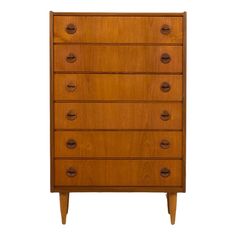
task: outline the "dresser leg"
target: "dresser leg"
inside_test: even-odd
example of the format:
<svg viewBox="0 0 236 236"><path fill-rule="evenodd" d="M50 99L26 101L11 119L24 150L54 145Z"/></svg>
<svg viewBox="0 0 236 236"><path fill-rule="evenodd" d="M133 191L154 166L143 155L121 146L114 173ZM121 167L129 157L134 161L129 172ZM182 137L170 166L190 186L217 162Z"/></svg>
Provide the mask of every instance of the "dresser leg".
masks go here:
<svg viewBox="0 0 236 236"><path fill-rule="evenodd" d="M60 206L61 214L62 224L66 224L66 217L68 212L69 202L69 192L61 192L60 194L59 192L60 198Z"/></svg>
<svg viewBox="0 0 236 236"><path fill-rule="evenodd" d="M169 201L169 193L167 193L166 196L167 200L167 204L168 214L170 214L170 210Z"/></svg>
<svg viewBox="0 0 236 236"><path fill-rule="evenodd" d="M176 207L177 203L177 193L167 193L167 198L168 212L170 215L171 223L172 225L175 224Z"/></svg>

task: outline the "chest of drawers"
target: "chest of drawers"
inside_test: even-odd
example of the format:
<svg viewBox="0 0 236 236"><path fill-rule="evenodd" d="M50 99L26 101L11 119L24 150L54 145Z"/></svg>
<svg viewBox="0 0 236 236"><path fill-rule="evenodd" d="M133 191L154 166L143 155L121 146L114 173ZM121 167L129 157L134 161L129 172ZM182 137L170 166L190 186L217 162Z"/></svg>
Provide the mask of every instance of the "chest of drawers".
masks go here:
<svg viewBox="0 0 236 236"><path fill-rule="evenodd" d="M68 210L69 192L93 191L166 192L168 211L173 225L175 221L177 192L185 192L186 135L186 13L122 13L56 13L50 12L50 48L51 94L50 98L51 110L51 192L59 192L62 222L65 225Z"/></svg>

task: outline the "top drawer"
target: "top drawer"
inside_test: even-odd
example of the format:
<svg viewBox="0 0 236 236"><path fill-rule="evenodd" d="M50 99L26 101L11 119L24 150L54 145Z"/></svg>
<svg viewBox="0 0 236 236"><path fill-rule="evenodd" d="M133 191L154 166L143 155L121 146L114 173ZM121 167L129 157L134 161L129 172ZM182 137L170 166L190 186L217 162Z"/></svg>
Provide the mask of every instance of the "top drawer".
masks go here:
<svg viewBox="0 0 236 236"><path fill-rule="evenodd" d="M84 16L54 16L54 43L67 42L90 43L163 43L170 44L175 43L182 44L182 37L183 25L181 16L176 17L172 16L165 17L155 16Z"/></svg>

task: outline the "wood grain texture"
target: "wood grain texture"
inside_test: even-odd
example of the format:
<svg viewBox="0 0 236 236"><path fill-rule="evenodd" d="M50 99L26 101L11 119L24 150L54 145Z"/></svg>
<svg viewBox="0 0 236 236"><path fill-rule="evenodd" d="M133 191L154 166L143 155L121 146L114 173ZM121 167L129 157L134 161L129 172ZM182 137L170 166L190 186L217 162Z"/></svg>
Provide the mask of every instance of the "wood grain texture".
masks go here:
<svg viewBox="0 0 236 236"><path fill-rule="evenodd" d="M182 129L182 103L54 103L55 117L55 129L163 129L167 130L176 129ZM165 110L170 114L170 119L164 122L160 117ZM67 113L72 113L76 114L76 118L73 120L67 120Z"/></svg>
<svg viewBox="0 0 236 236"><path fill-rule="evenodd" d="M153 73L182 73L182 46L143 46L131 45L127 46L119 45L76 45L70 44L68 45L54 45L54 70L58 72L74 71L75 72L113 72L117 73L121 72L138 73L146 72ZM161 62L161 55L165 53L170 54L171 60L169 63L165 64ZM66 59L71 52L76 56L76 61L72 63L67 62Z"/></svg>
<svg viewBox="0 0 236 236"><path fill-rule="evenodd" d="M178 160L106 160L62 160L55 160L55 185L58 186L182 186L182 161ZM171 173L169 177L163 177L159 174L162 168L166 168L170 169ZM74 168L78 174L76 176L72 177L67 176L67 170L70 168Z"/></svg>
<svg viewBox="0 0 236 236"><path fill-rule="evenodd" d="M182 82L183 90L183 119L183 160L183 185L185 190L186 188L186 126L187 120L186 122L187 117L186 116L187 112L186 108L187 109L186 103L187 97L186 88L187 90L187 14L188 13L184 12L183 19L183 43L184 41L183 50L183 84Z"/></svg>
<svg viewBox="0 0 236 236"><path fill-rule="evenodd" d="M139 159L150 158L182 158L182 131L104 131L78 131L80 132L72 131L55 131L55 157L79 158L77 157L94 159L101 158L105 159L118 158L127 158L127 157ZM71 139L76 141L77 146L73 149L67 148L66 142ZM170 144L169 148L163 149L160 145L162 140L167 140Z"/></svg>
<svg viewBox="0 0 236 236"><path fill-rule="evenodd" d="M62 224L66 224L66 217L68 212L69 202L69 192L60 192L59 195L60 200L60 204L61 216Z"/></svg>
<svg viewBox="0 0 236 236"><path fill-rule="evenodd" d="M143 101L141 100L150 101L182 101L182 75L146 75L134 74L135 75L120 74L54 74L54 100L68 100L66 101L75 100L87 100L91 101L102 100L124 100ZM161 91L161 87L163 83L168 83L170 86L170 90L166 92Z"/></svg>
<svg viewBox="0 0 236 236"><path fill-rule="evenodd" d="M54 16L55 25L54 28L54 42L68 42L91 43L182 43L182 17L153 17L131 16L110 16L106 17L102 16ZM78 30L73 34L68 34L65 30L68 24L74 24ZM160 32L162 25L169 25L171 29L170 33L166 35Z"/></svg>
<svg viewBox="0 0 236 236"><path fill-rule="evenodd" d="M174 225L175 223L176 210L177 204L177 193L175 192L168 192L167 195L168 208L168 212L170 215L171 224Z"/></svg>
<svg viewBox="0 0 236 236"><path fill-rule="evenodd" d="M51 191L60 193L62 223L65 224L68 210L69 192L81 191L142 191L167 192L168 206L172 224L175 223L177 192L185 192L186 168L186 12L181 13L56 13L50 12L50 73L51 145ZM165 121L160 119L160 114L164 111L168 111L171 116L171 120ZM159 147L162 139L170 141L170 147L166 149ZM169 54L171 58L170 63L161 62L161 57L164 53ZM65 29L70 24L74 24L77 32L69 34ZM168 92L160 91L162 82L168 83L171 88ZM164 24L170 26L170 33L165 34L161 33L161 28ZM68 120L67 112L76 112L76 119ZM75 148L68 147L68 140L76 140ZM75 54L76 60L71 57L66 59L69 54Z"/></svg>
<svg viewBox="0 0 236 236"><path fill-rule="evenodd" d="M50 24L49 26L50 30L50 52L49 50L50 56L50 191L53 192L54 190L54 104L53 100L54 96L54 79L53 74L54 76L53 63L54 54L53 47L53 31L54 23L53 18L54 20L54 14L53 12L49 12Z"/></svg>
<svg viewBox="0 0 236 236"><path fill-rule="evenodd" d="M54 186L54 192L68 191L69 192L166 192L170 191L177 192L184 192L184 187L182 186Z"/></svg>
<svg viewBox="0 0 236 236"><path fill-rule="evenodd" d="M101 16L105 17L114 16L125 17L123 16L130 17L138 16L147 17L183 17L185 13L185 12L180 13L174 12L147 12L149 13L141 12L53 12L54 16Z"/></svg>

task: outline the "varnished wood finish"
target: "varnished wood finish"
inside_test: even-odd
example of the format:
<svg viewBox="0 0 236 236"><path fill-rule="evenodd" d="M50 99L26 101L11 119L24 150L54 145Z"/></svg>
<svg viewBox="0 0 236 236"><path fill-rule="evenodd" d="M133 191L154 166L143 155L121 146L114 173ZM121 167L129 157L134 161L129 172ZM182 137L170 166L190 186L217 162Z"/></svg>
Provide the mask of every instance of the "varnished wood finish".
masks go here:
<svg viewBox="0 0 236 236"><path fill-rule="evenodd" d="M70 131L55 131L55 158L66 157L67 159L76 158L93 158L97 159L99 158L104 159L117 158L130 159L137 158L135 159L158 158L182 158L182 132L174 131L134 131L84 131L80 132ZM66 142L71 139L77 143L76 147L72 149L68 148ZM161 145L162 140L168 140L170 144L169 148L165 149L161 148L160 143Z"/></svg>
<svg viewBox="0 0 236 236"><path fill-rule="evenodd" d="M55 129L166 129L164 130L178 129L176 130L182 129L182 103L75 103L56 103L54 108L55 110ZM165 121L160 118L161 114L166 110L170 115L169 120ZM67 120L67 114L71 111L76 114L77 117L73 120Z"/></svg>
<svg viewBox="0 0 236 236"><path fill-rule="evenodd" d="M187 62L187 14L185 11L183 14L183 55L183 81L182 85L183 89L183 103L182 101L183 107L183 111L182 109L183 117L183 177L184 193L186 190L186 113L187 115L186 106L187 108L186 102L187 96L186 92L187 80L187 66L186 68Z"/></svg>
<svg viewBox="0 0 236 236"><path fill-rule="evenodd" d="M166 192L170 191L177 192L183 192L184 190L184 186L54 186L54 191L57 192L67 191L70 192Z"/></svg>
<svg viewBox="0 0 236 236"><path fill-rule="evenodd" d="M166 196L167 200L167 206L168 214L170 214L170 209L169 198L169 194L167 192Z"/></svg>
<svg viewBox="0 0 236 236"><path fill-rule="evenodd" d="M146 13L142 12L104 12L53 12L53 15L56 16L85 16L89 17L94 16L101 16L105 17L114 16L121 16L119 17L127 16L132 17L136 16L149 17L184 17L185 12L181 13L174 13L164 12L160 13L154 12L150 12Z"/></svg>
<svg viewBox="0 0 236 236"><path fill-rule="evenodd" d="M182 46L155 46L119 45L93 45L84 44L86 45L71 44L65 45L59 44L54 46L54 70L60 72L72 71L79 72L112 72L127 72L140 73L144 72L163 73L182 73ZM171 57L171 61L166 64L160 62L162 54L168 53ZM71 63L66 62L66 57L72 52L77 58L75 62Z"/></svg>
<svg viewBox="0 0 236 236"><path fill-rule="evenodd" d="M68 16L54 16L55 23L54 32L54 42L67 42L90 43L178 43L182 44L182 17L159 17L155 16L151 17L133 16L106 16L108 17L100 16L95 16L91 17L83 16ZM68 24L74 24L77 29L75 33L69 35L65 30ZM171 29L170 33L165 35L160 32L163 25L169 25Z"/></svg>
<svg viewBox="0 0 236 236"><path fill-rule="evenodd" d="M57 101L76 101L80 100L97 101L95 100L106 101L108 100L113 101L123 100L142 101L182 101L182 75L142 75L138 74L130 75L124 74L120 75L116 74L55 74L54 79L54 99ZM162 83L168 83L170 86L170 90L166 92L161 90Z"/></svg>
<svg viewBox="0 0 236 236"><path fill-rule="evenodd" d="M60 192L62 223L66 223L66 215L68 211L69 192L97 191L134 191L167 192L168 206L172 225L175 223L177 192L185 192L186 166L186 13L54 13L50 12L50 76L51 138L51 192ZM160 143L164 138L164 142L161 149ZM167 146L166 140L171 141Z"/></svg>
<svg viewBox="0 0 236 236"><path fill-rule="evenodd" d="M68 212L69 202L69 192L60 192L59 194L60 200L60 204L61 214L62 224L66 224L66 217Z"/></svg>
<svg viewBox="0 0 236 236"><path fill-rule="evenodd" d="M54 13L52 12L49 13L50 21L50 27L49 25L50 31L50 75L50 191L53 192L54 190L54 88L54 76L53 63L54 65L53 58L53 38L54 18Z"/></svg>
<svg viewBox="0 0 236 236"><path fill-rule="evenodd" d="M182 161L178 160L108 160L55 160L55 185L58 186L128 186L182 186ZM160 174L160 170L165 167L169 168L171 172L170 177L162 177ZM75 177L68 177L66 173L70 167L76 168L77 174Z"/></svg>
<svg viewBox="0 0 236 236"><path fill-rule="evenodd" d="M175 224L176 209L177 203L177 193L175 192L168 192L167 195L168 212L170 215L171 223L172 225Z"/></svg>

